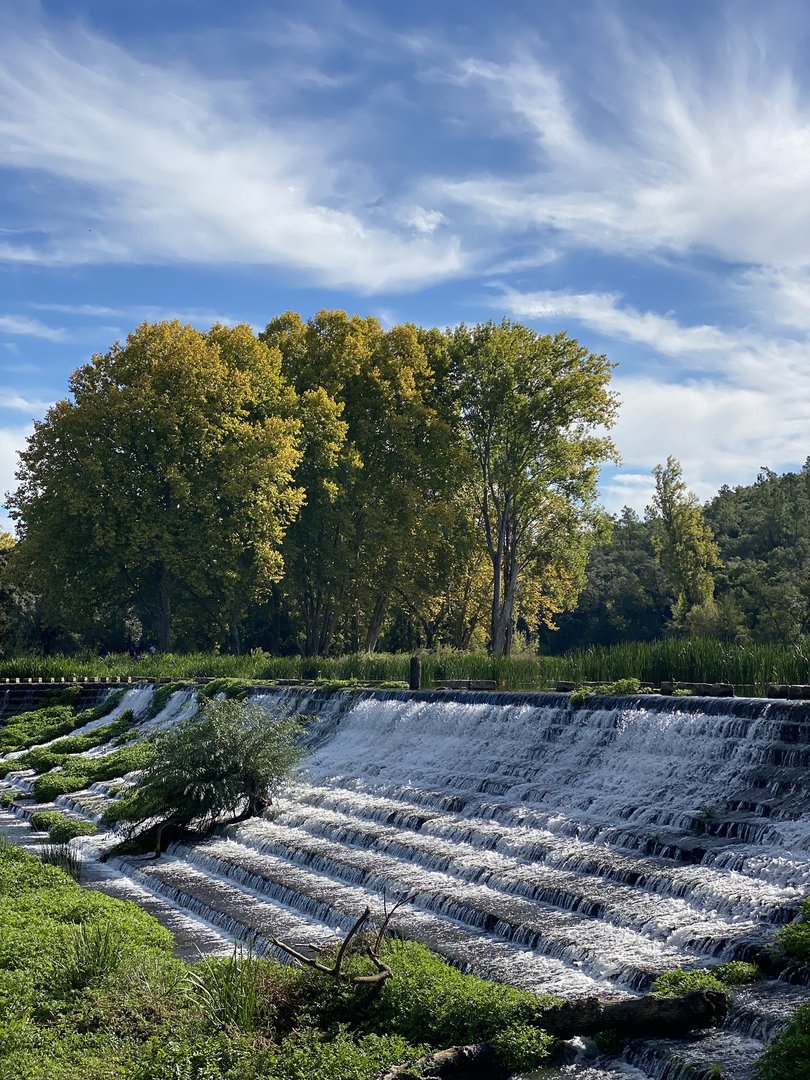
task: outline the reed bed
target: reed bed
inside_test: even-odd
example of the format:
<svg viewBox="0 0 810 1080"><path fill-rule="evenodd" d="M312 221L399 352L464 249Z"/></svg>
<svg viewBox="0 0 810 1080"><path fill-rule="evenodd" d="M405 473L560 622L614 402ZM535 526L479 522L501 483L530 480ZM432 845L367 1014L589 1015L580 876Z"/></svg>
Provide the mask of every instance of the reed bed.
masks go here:
<svg viewBox="0 0 810 1080"><path fill-rule="evenodd" d="M446 649L422 655L423 686L431 686L443 680L496 681L502 689L533 689L552 687L558 681L598 681L607 683L631 676L657 685L662 679L705 682L722 681L760 693L768 683L810 683L810 638L804 637L791 646L768 644L735 644L709 639L667 638L652 642L631 642L610 646L593 646L558 656L491 657L484 653L464 653ZM191 679L199 677L228 677L264 682L286 679L373 682L406 681L409 667L409 654L357 654L326 658L280 657L257 651L240 657L210 653L159 654L136 658L117 653L101 657L90 654L43 657L28 655L0 660L0 678L52 678L129 676L156 679Z"/></svg>

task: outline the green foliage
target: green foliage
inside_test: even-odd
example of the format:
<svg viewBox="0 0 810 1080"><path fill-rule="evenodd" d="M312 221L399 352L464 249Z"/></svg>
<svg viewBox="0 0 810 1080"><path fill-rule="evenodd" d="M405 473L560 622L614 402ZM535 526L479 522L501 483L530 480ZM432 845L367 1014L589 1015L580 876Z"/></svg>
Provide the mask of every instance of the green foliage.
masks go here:
<svg viewBox="0 0 810 1080"><path fill-rule="evenodd" d="M0 730L0 754L23 749L69 733L76 725L76 718L70 705L57 705L18 714L10 719Z"/></svg>
<svg viewBox="0 0 810 1080"><path fill-rule="evenodd" d="M226 1031L235 1029L245 1032L253 1031L263 1003L260 997L261 978L260 965L252 954L235 950L231 958L204 961L191 974L192 991L210 1029Z"/></svg>
<svg viewBox="0 0 810 1080"><path fill-rule="evenodd" d="M139 742L96 757L71 756L66 759L61 770L47 773L38 777L34 783L33 792L38 802L50 802L61 795L84 789L97 782L112 780L134 771L144 769L153 759L154 751L151 743Z"/></svg>
<svg viewBox="0 0 810 1080"><path fill-rule="evenodd" d="M492 570L491 613L491 650L496 655L508 654L516 616L523 613L534 630L538 620L551 625L554 614L572 605L582 585L587 554L599 535L602 517L595 504L599 465L615 456L615 448L604 433L615 420L617 400L608 390L612 364L561 333L551 337L505 320L499 325L462 326L452 333L451 345L460 405L459 425L470 463L469 490L481 518Z"/></svg>
<svg viewBox="0 0 810 1080"><path fill-rule="evenodd" d="M810 1002L800 1007L794 1014L789 1024L775 1036L755 1066L754 1075L757 1080L810 1080Z"/></svg>
<svg viewBox="0 0 810 1080"><path fill-rule="evenodd" d="M568 700L572 708L577 708L582 706L595 696L636 696L650 692L649 688L641 685L639 680L631 677L618 680L612 683L598 686L582 686L569 693Z"/></svg>
<svg viewBox="0 0 810 1080"><path fill-rule="evenodd" d="M684 688L677 688L672 690L672 696L694 696L694 691Z"/></svg>
<svg viewBox="0 0 810 1080"><path fill-rule="evenodd" d="M301 752L296 745L301 726L295 719L270 717L263 707L246 702L209 700L204 703L197 714L160 733L151 741L145 770L137 786L111 809L110 816L135 823L158 817L185 826L207 826L220 817L243 810L247 814L254 814L268 804L275 789L300 758ZM132 747L132 754L142 748Z"/></svg>
<svg viewBox="0 0 810 1080"><path fill-rule="evenodd" d="M79 887L55 866L46 866L19 848L3 847L0 856L0 1076L24 1080L264 1080L373 1080L397 1063L414 1060L453 1041L491 1039L509 1068L529 1069L545 1060L551 1041L530 1023L542 1001L530 994L461 974L420 946L394 941L387 943L383 954L395 973L377 1000L366 991L343 987L307 968L296 969L236 951L232 957L188 965L170 956L170 935L137 907ZM368 960L356 955L351 963L362 967Z"/></svg>
<svg viewBox="0 0 810 1080"><path fill-rule="evenodd" d="M72 839L80 836L93 835L98 831L96 826L93 822L69 816L59 811L38 811L31 815L32 826L36 829L49 832L50 839L56 844L66 844Z"/></svg>
<svg viewBox="0 0 810 1080"><path fill-rule="evenodd" d="M149 623L163 650L169 648L174 620L201 610L235 635L247 601L278 578L281 566L279 549L286 527L301 505L304 493L293 485L293 473L300 459L296 395L281 374L281 354L258 340L246 324L230 328L216 324L206 335L179 321L140 325L126 340L72 373L69 399L58 402L36 428L20 458L19 487L8 499L11 515L21 523L22 539L13 553L20 571L36 577L39 592L77 629L118 620L133 608Z"/></svg>
<svg viewBox="0 0 810 1080"><path fill-rule="evenodd" d="M810 898L806 898L795 921L779 928L776 934L776 943L780 951L786 956L802 961L810 961Z"/></svg>
<svg viewBox="0 0 810 1080"><path fill-rule="evenodd" d="M376 1029L399 1034L413 1041L425 1041L438 1047L492 1040L499 1033L514 1029L517 1045L520 1041L517 1032L536 1016L539 1006L554 1003L552 997L541 999L530 993L459 972L426 948L414 942L392 939L386 943L381 956L395 974L384 985L380 996L369 1005L361 1004L368 1013L368 1023Z"/></svg>
<svg viewBox="0 0 810 1080"><path fill-rule="evenodd" d="M653 983L652 992L667 997L678 997L695 990L713 990L725 992L728 985L733 985L718 977L714 970L700 969L689 970L681 969L676 969L662 974Z"/></svg>
<svg viewBox="0 0 810 1080"><path fill-rule="evenodd" d="M491 1039L492 1044L500 1061L512 1070L523 1072L536 1069L547 1061L554 1042L551 1036L529 1023L514 1023L497 1032Z"/></svg>
<svg viewBox="0 0 810 1080"><path fill-rule="evenodd" d="M654 470L656 488L649 517L652 527L652 543L670 588L673 601L673 622L676 627L698 635L711 627L716 618L714 575L721 565L718 545L695 496L689 492L682 478L681 465L670 456L665 467L657 466Z"/></svg>
<svg viewBox="0 0 810 1080"><path fill-rule="evenodd" d="M762 978L762 973L757 964L741 961L729 961L711 969L711 973L726 986L737 986L750 984Z"/></svg>

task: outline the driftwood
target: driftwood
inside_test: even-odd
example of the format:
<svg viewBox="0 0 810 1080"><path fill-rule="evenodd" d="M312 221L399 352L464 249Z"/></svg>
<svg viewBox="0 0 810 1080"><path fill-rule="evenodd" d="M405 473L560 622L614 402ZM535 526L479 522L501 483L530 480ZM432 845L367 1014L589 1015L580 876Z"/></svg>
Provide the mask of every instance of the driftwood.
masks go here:
<svg viewBox="0 0 810 1080"><path fill-rule="evenodd" d="M374 943L364 945L360 952L369 957L377 970L375 974L365 976L352 974L343 970L343 963L352 942L363 929L372 916L368 906L351 928L339 947L332 966L330 967L303 953L296 947L275 938L270 939L274 945L300 963L309 966L322 973L353 985L369 985L381 987L383 982L392 977L393 971L379 958L379 952L388 924L396 911L405 901L405 897L394 905L390 911L386 910Z"/></svg>
<svg viewBox="0 0 810 1080"><path fill-rule="evenodd" d="M723 1023L727 1013L727 997L722 991L708 990L696 990L679 997L665 997L654 994L612 1002L604 1002L596 997L589 997L553 1006L540 1012L534 1022L554 1037L561 1039L593 1035L605 1030L613 1030L623 1037L632 1038L677 1036L695 1029L717 1026Z"/></svg>
<svg viewBox="0 0 810 1080"><path fill-rule="evenodd" d="M614 1002L603 1002L595 996L561 1004L540 1011L532 1022L558 1039L564 1040L579 1036L591 1036L606 1030L614 1031L622 1038L667 1037L679 1036L696 1029L717 1026L724 1021L727 1011L727 998L723 992L698 990L676 998L651 995ZM505 1080L511 1073L500 1065L493 1048L488 1042L475 1045L452 1047L427 1056L418 1061L397 1066L378 1076L377 1080L417 1080L422 1077L438 1080Z"/></svg>
<svg viewBox="0 0 810 1080"><path fill-rule="evenodd" d="M380 1075L376 1080L450 1080L505 1080L512 1073L498 1062L494 1049L487 1042L482 1044L452 1047L422 1058L415 1062L396 1066Z"/></svg>

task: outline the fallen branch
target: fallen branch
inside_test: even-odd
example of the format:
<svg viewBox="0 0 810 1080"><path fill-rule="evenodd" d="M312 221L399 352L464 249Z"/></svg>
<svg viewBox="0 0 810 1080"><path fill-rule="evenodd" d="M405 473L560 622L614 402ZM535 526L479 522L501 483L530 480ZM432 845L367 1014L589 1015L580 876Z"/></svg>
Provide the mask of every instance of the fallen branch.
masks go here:
<svg viewBox="0 0 810 1080"><path fill-rule="evenodd" d="M504 1068L499 1062L492 1046L487 1043L473 1045L455 1046L426 1056L415 1062L398 1065L379 1075L375 1080L505 1080L510 1074L510 1070Z"/></svg>
<svg viewBox="0 0 810 1080"><path fill-rule="evenodd" d="M612 1030L627 1038L677 1036L695 1029L718 1026L724 1021L728 1008L728 998L722 991L708 990L696 990L679 997L665 997L653 994L617 1001L604 1002L595 996L558 1004L542 1010L534 1018L533 1023L555 1037L561 1039L593 1035L605 1030Z"/></svg>
<svg viewBox="0 0 810 1080"><path fill-rule="evenodd" d="M300 963L313 968L321 973L353 985L380 985L393 975L392 969L379 958L379 952L385 931L394 913L404 902L403 898L388 913L387 909L373 946L368 944L360 951L370 958L376 969L376 973L372 975L358 975L347 972L343 969L343 962L350 944L370 919L372 913L368 907L355 922L339 946L333 965L329 967L312 957L307 956L298 949L276 938L271 939L274 945Z"/></svg>

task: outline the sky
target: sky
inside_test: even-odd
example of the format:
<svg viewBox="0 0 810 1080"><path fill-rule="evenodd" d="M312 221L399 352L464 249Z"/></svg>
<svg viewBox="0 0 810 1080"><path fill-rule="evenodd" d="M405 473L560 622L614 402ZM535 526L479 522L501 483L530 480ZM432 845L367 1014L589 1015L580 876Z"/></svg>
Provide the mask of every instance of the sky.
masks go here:
<svg viewBox="0 0 810 1080"><path fill-rule="evenodd" d="M146 321L177 317L205 329L216 321L262 326L288 308L308 316L325 307L438 327L509 317L545 333L563 330L616 363L613 381L622 403L614 435L623 462L604 471L600 490L609 511L649 502L652 467L674 454L690 487L706 499L721 485L753 482L759 468L797 469L810 454L810 11L805 4L644 0L504 0L251 2L211 0L40 0L0 0L0 494L13 488L17 452L50 403L66 395L69 372Z"/></svg>

